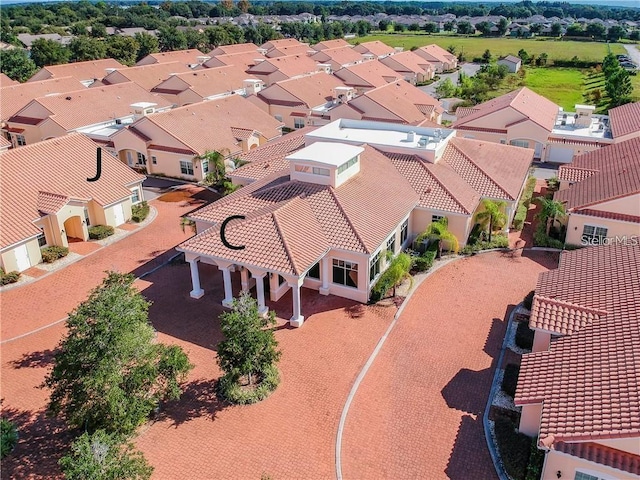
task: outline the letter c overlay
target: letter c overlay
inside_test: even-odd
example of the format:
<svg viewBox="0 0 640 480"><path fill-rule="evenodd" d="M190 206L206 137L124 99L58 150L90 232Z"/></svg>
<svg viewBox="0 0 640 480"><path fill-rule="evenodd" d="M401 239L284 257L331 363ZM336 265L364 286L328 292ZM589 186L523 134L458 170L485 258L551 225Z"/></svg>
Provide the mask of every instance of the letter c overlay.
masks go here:
<svg viewBox="0 0 640 480"><path fill-rule="evenodd" d="M226 247L233 250L240 250L245 249L245 245L233 245L229 243L226 239L225 235L225 231L227 224L231 221L235 219L245 219L246 217L242 215L232 215L225 219L221 225L220 234L221 240Z"/></svg>

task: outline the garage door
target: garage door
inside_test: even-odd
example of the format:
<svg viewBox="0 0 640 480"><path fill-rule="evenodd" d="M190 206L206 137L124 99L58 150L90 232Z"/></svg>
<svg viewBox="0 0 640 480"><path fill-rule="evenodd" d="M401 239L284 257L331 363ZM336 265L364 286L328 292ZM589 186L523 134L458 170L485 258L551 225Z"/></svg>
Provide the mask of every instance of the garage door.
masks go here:
<svg viewBox="0 0 640 480"><path fill-rule="evenodd" d="M122 204L118 204L114 206L115 223L117 227L125 222L124 216L124 212Z"/></svg>
<svg viewBox="0 0 640 480"><path fill-rule="evenodd" d="M548 149L548 155L546 161L550 162L559 163L571 163L573 156L573 149L554 146L550 146Z"/></svg>
<svg viewBox="0 0 640 480"><path fill-rule="evenodd" d="M14 249L16 259L17 269L20 273L21 272L31 267L31 265L28 253L27 246L24 244Z"/></svg>

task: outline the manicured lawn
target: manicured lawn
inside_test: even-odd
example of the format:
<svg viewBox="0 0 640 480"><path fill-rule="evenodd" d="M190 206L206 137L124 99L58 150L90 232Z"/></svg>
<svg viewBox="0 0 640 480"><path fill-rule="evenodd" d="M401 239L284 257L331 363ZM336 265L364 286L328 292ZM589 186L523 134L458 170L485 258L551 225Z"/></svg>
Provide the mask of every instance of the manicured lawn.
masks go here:
<svg viewBox="0 0 640 480"><path fill-rule="evenodd" d="M510 54L517 55L520 49L524 49L530 54L538 55L542 53L547 53L550 59L571 59L574 55L582 59L592 61L601 61L607 53L607 47L606 43L568 41L544 38L522 39L502 38L462 37L439 34L434 35L418 34L376 34L351 40L352 43L379 40L393 47L403 47L407 50L414 46L418 47L434 43L444 48L453 45L458 52L463 50L468 60L482 55L487 48L495 56L502 56ZM615 54L626 52L621 44L611 44L611 51Z"/></svg>
<svg viewBox="0 0 640 480"><path fill-rule="evenodd" d="M585 75L581 70L572 68L526 68L525 82L527 87L564 108L567 111L573 111L575 104L585 103L585 99L583 95L585 88Z"/></svg>

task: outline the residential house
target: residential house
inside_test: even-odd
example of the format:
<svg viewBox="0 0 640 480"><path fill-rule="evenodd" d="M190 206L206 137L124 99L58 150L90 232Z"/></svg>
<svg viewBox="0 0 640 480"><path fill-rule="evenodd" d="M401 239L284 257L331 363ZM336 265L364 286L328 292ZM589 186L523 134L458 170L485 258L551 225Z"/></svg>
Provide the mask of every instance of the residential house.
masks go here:
<svg viewBox="0 0 640 480"><path fill-rule="evenodd" d="M209 56L196 49L188 49L186 50L172 51L153 53L146 56L137 62L135 66L149 65L151 64L179 62L186 66L193 67L204 62L209 59Z"/></svg>
<svg viewBox="0 0 640 480"><path fill-rule="evenodd" d="M555 193L555 199L563 203L568 215L563 221L566 226L566 243L578 245L592 245L610 242L612 238L629 237L635 236L640 244L640 155L640 137L607 146L591 152L576 156L571 164L561 166L557 175L561 182L561 190Z"/></svg>
<svg viewBox="0 0 640 480"><path fill-rule="evenodd" d="M223 98L201 102L159 113L144 114L130 125L109 136L107 140L113 143L113 149L121 161L136 169L143 169L152 174L160 174L192 180L203 180L209 171L208 161L197 158L209 151L218 151L228 158L233 158L281 135L281 123L240 95L231 95Z"/></svg>
<svg viewBox="0 0 640 480"><path fill-rule="evenodd" d="M327 109L332 107L337 96L341 93L341 89L350 89L334 76L321 71L313 74L306 75L278 82L260 91L255 95L247 98L290 129L297 129L302 128L310 122L310 117L314 114L323 114Z"/></svg>
<svg viewBox="0 0 640 480"><path fill-rule="evenodd" d="M569 163L573 156L600 148L613 142L606 116L594 114L595 107L586 105L576 105L576 112L565 112L549 100L525 87L472 107L456 110L457 119L452 126L466 137L514 145L534 149L534 158L549 162L562 163Z"/></svg>
<svg viewBox="0 0 640 480"><path fill-rule="evenodd" d="M55 33L47 34L37 34L21 33L17 35L18 40L28 49L31 49L33 43L37 40L50 40L65 46L69 44L74 37L70 35L63 36L59 34Z"/></svg>
<svg viewBox="0 0 640 480"><path fill-rule="evenodd" d="M34 99L8 119L3 131L10 134L15 141L14 146L20 146L17 135L22 136L22 144L30 144L51 138L60 137L72 131L90 127L98 130L131 118L133 113L130 105L141 102L146 102L158 109L166 109L171 107L170 103L159 95L151 93L136 84L130 82L108 86L84 89L58 94L52 94Z"/></svg>
<svg viewBox="0 0 640 480"><path fill-rule="evenodd" d="M144 178L106 152L102 153L102 172L99 179L88 183L87 178L96 175L96 144L84 135L75 133L68 135L0 153L0 207L3 213L0 217L0 264L5 271L23 271L41 262L41 248L54 245L67 246L70 238L87 240L89 225L106 225L117 227L130 219L132 205L143 200L142 182Z"/></svg>
<svg viewBox="0 0 640 480"><path fill-rule="evenodd" d="M197 68L215 68L225 66L234 66L245 71L267 58L263 54L252 52L239 52L241 53L223 54L214 56L202 64L202 66Z"/></svg>
<svg viewBox="0 0 640 480"><path fill-rule="evenodd" d="M172 75L151 89L151 92L160 94L175 105L182 106L218 97L232 94L249 95L260 91L263 86L262 81L250 78L243 70L233 66L204 69Z"/></svg>
<svg viewBox="0 0 640 480"><path fill-rule="evenodd" d="M332 121L341 118L348 118L360 120L369 120L399 123L412 125L431 126L437 128L444 110L440 105L438 101L425 92L403 80L398 80L370 90L356 97L355 92L345 92L346 99L336 98L338 105L328 111L328 116Z"/></svg>
<svg viewBox="0 0 640 480"><path fill-rule="evenodd" d="M295 55L308 55L308 53L311 48L308 44L302 43L293 38L285 38L287 39L272 40L265 43L260 46L260 51L268 58L272 58Z"/></svg>
<svg viewBox="0 0 640 480"><path fill-rule="evenodd" d="M450 229L464 245L483 198L504 199L508 204L508 214L511 218L526 180L533 152L509 146L458 138L454 130L426 128L342 119L305 133L305 146L284 157L283 169L275 171L271 166L272 158L279 159L288 148L286 137L260 162L243 166L232 172L234 179L243 179L245 170L252 169L249 175L255 177L261 164L266 175L220 200L189 215L196 223L197 235L179 246L191 264L192 298L204 296L199 275L198 263L215 264L224 276L224 306L230 306L233 299L231 274L239 272L242 289L247 290L255 284L260 312L266 314L265 291L274 302L291 289L293 304L292 326L301 326L304 320L301 304L301 287L315 290L324 295L332 294L363 302L368 300L371 289L386 266L386 251L396 254L431 223L446 215ZM237 250L226 248L220 237L220 226L230 215L245 215L226 225L225 235L227 243L245 247ZM269 143L251 153L256 156L273 147Z"/></svg>
<svg viewBox="0 0 640 480"><path fill-rule="evenodd" d="M355 89L358 95L368 90L382 86L402 78L399 74L379 61L373 60L342 68L333 74L345 83L344 84Z"/></svg>
<svg viewBox="0 0 640 480"><path fill-rule="evenodd" d="M170 62L168 63L160 63L141 66L128 67L121 69L114 69L108 72L102 80L102 85L110 85L129 82L134 82L149 91L154 87L174 74L193 71L189 67L179 62Z"/></svg>
<svg viewBox="0 0 640 480"><path fill-rule="evenodd" d="M247 74L252 78L257 78L262 81L265 85L269 86L279 81L314 72L321 70L313 59L306 55L294 55L274 58L268 58L261 61L248 69Z"/></svg>
<svg viewBox="0 0 640 480"><path fill-rule="evenodd" d="M415 49L414 53L426 60L433 65L435 72L440 73L456 69L458 65L458 61L457 56L435 44L425 46Z"/></svg>
<svg viewBox="0 0 640 480"><path fill-rule="evenodd" d="M363 55L356 51L350 46L343 46L345 47L329 48L317 51L309 57L320 64L331 65L331 71L336 71L343 67L360 63L364 61Z"/></svg>
<svg viewBox="0 0 640 480"><path fill-rule="evenodd" d="M319 42L312 46L312 49L318 51L340 48L352 48L352 45L347 42L346 40L342 39L335 39L329 40Z"/></svg>
<svg viewBox="0 0 640 480"><path fill-rule="evenodd" d="M353 49L362 54L366 59L366 55L371 55L373 59L377 58L379 59L396 53L395 49L380 41L373 41L369 42L365 42L358 44Z"/></svg>
<svg viewBox="0 0 640 480"><path fill-rule="evenodd" d="M250 53L257 54L259 47L252 43L240 43L242 44L225 45L221 45L217 47L208 53L209 57L214 57L220 55L225 55L241 53Z"/></svg>
<svg viewBox="0 0 640 480"><path fill-rule="evenodd" d="M640 356L636 355L640 336L640 245L628 242L562 252L558 269L539 274L529 323L536 333L533 353L523 354L514 404L522 408L519 431L538 439L538 447L546 453L541 478L545 480L564 478L581 480L602 479L637 479L640 474L640 417L638 411L640 392Z"/></svg>
<svg viewBox="0 0 640 480"><path fill-rule="evenodd" d="M518 57L511 55L502 58L497 61L497 65L505 65L510 73L517 73L520 69L522 64L522 60Z"/></svg>
<svg viewBox="0 0 640 480"><path fill-rule="evenodd" d="M27 82L33 82L55 78L72 77L78 80L85 86L89 86L104 77L109 69L125 68L125 66L113 59L104 59L98 60L48 66L42 68L35 73Z"/></svg>
<svg viewBox="0 0 640 480"><path fill-rule="evenodd" d="M615 143L640 136L640 102L635 102L613 108L608 111L609 121L612 136Z"/></svg>
<svg viewBox="0 0 640 480"><path fill-rule="evenodd" d="M432 64L422 58L411 51L406 51L391 56L383 57L379 61L401 75L405 80L413 85L426 82L434 78L435 72Z"/></svg>
<svg viewBox="0 0 640 480"><path fill-rule="evenodd" d="M20 83L14 80L13 80L3 73L0 73L0 88L2 87L19 84Z"/></svg>

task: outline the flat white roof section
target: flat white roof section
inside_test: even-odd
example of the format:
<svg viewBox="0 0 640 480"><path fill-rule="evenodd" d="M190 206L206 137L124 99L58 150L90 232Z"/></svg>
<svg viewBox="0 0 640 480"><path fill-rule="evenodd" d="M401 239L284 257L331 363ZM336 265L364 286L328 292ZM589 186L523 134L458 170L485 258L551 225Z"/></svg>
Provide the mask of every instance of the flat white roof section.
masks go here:
<svg viewBox="0 0 640 480"><path fill-rule="evenodd" d="M588 110L595 110L596 108L595 106L591 105L589 105L575 104L575 109Z"/></svg>
<svg viewBox="0 0 640 480"><path fill-rule="evenodd" d="M146 102L137 102L139 103L134 103L130 105L131 107L136 108L144 109L157 106L157 104L156 103Z"/></svg>
<svg viewBox="0 0 640 480"><path fill-rule="evenodd" d="M364 151L364 148L356 146L339 143L321 142L315 142L309 146L297 151L285 158L290 161L304 161L317 163L334 167L338 167Z"/></svg>

